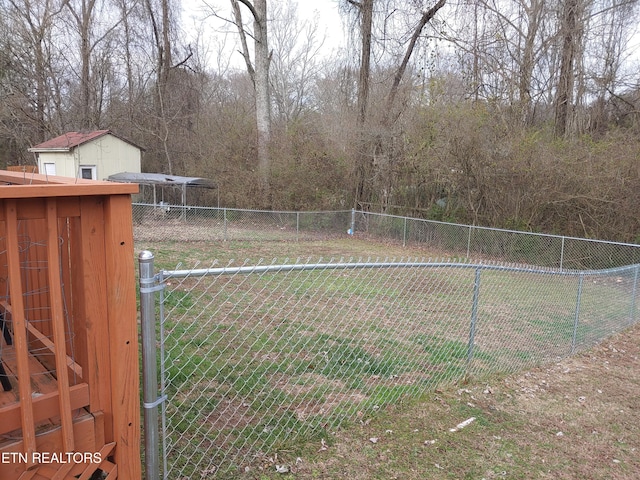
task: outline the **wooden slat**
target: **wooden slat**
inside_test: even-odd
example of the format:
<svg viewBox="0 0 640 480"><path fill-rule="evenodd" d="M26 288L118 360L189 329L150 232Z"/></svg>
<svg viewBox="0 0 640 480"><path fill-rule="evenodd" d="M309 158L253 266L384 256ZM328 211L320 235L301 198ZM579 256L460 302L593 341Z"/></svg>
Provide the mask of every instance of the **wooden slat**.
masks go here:
<svg viewBox="0 0 640 480"><path fill-rule="evenodd" d="M105 199L105 253L108 283L107 288L111 373L115 381L112 386L112 393L114 436L117 444L114 458L120 477L127 479L141 478L140 445L139 364L136 296L134 262L132 215L130 196L112 195Z"/></svg>
<svg viewBox="0 0 640 480"><path fill-rule="evenodd" d="M33 342L36 343L35 347L47 349L55 356L55 346L53 342L39 331L36 327L30 324L27 324L27 330L33 337ZM72 357L66 355L66 360L65 362L70 375L77 376L82 380L83 371L81 365L74 361Z"/></svg>
<svg viewBox="0 0 640 480"><path fill-rule="evenodd" d="M105 444L105 421L103 412L99 411L93 413L95 425L95 431L96 443L101 445Z"/></svg>
<svg viewBox="0 0 640 480"><path fill-rule="evenodd" d="M59 471L50 464L46 464L38 466L36 472L38 473L31 480L51 480L57 473ZM73 480L67 477L65 480Z"/></svg>
<svg viewBox="0 0 640 480"><path fill-rule="evenodd" d="M32 337L33 346L38 350L45 349L49 351L51 355L55 355L54 346L53 342L41 332L36 327L29 323L27 323L27 331ZM81 380L83 375L82 366L76 362L73 358L67 355L66 361L70 376L77 377ZM3 300L0 303L0 312L4 312L6 314L11 315L12 309L10 304Z"/></svg>
<svg viewBox="0 0 640 480"><path fill-rule="evenodd" d="M60 408L59 403L58 391L54 391L37 396L33 399L34 415L34 422L39 422L48 418L56 417ZM0 407L0 424L2 433L7 433L21 428L21 424L19 412L20 407L19 404L13 404L4 407ZM71 410L77 410L88 406L89 402L89 390L87 384L83 383L70 387L70 404Z"/></svg>
<svg viewBox="0 0 640 480"><path fill-rule="evenodd" d="M54 198L47 198L47 256L49 292L49 300L55 357L57 382L60 399L60 414L62 431L63 449L67 452L74 452L74 443L69 391L69 382L67 368L67 358L65 340L65 325L60 274L60 263L58 245L58 229L56 201Z"/></svg>
<svg viewBox="0 0 640 480"><path fill-rule="evenodd" d="M18 480L29 480L34 479L37 473L38 473L36 468L32 470L26 470L26 471L22 473Z"/></svg>
<svg viewBox="0 0 640 480"><path fill-rule="evenodd" d="M28 364L28 350L22 287L20 265L18 256L19 248L18 241L17 212L15 200L5 200L6 233L7 255L10 293L11 297L14 340L17 357L18 379L18 384L20 399L24 452L28 459L32 459L36 448L35 431L30 376Z"/></svg>
<svg viewBox="0 0 640 480"><path fill-rule="evenodd" d="M108 473L107 477L103 480L113 480L117 479L118 475L118 466L114 464L110 464L109 463L108 468L104 468L104 471L108 472Z"/></svg>
<svg viewBox="0 0 640 480"><path fill-rule="evenodd" d="M69 463L62 465L58 470L52 477L51 475L51 480L64 480L67 478L67 474L75 467L74 463L70 462Z"/></svg>
<svg viewBox="0 0 640 480"><path fill-rule="evenodd" d="M0 221L0 278L4 279L8 277L6 255L7 257L6 240L6 230L4 218L4 209L0 203L0 216L3 217ZM8 288L5 283L0 290L0 296L4 296L8 294Z"/></svg>
<svg viewBox="0 0 640 480"><path fill-rule="evenodd" d="M72 243L70 240L71 234L71 219L67 218L60 218L60 207L61 199L58 199L58 234L60 238L60 252L61 274L61 280L63 288L63 301L65 308L69 308L68 314L71 325L70 326L72 330L68 332L68 338L66 343L67 355L75 360L75 346L77 338L73 327L74 313L72 309L72 295L73 285L71 273L72 258L75 262L74 252L71 251ZM70 372L70 384L74 384L81 380L77 379L77 375Z"/></svg>
<svg viewBox="0 0 640 480"><path fill-rule="evenodd" d="M82 198L81 205L81 217L73 222L73 243L76 261L72 263L74 326L76 333L78 358L83 367L83 380L89 383L91 397L90 412L103 412L104 418L106 441L113 441L113 411L111 399L112 395L112 383L119 383L121 379L112 377L110 355L107 291L107 284L117 281L107 275L105 257L104 202L102 197Z"/></svg>
<svg viewBox="0 0 640 480"><path fill-rule="evenodd" d="M106 460L107 458L112 452L117 443L113 442L102 447L99 453L101 458L105 464L105 469L109 468L112 464ZM97 465L89 465L85 470L78 478L78 480L86 480L90 478L97 468ZM113 477L106 477L109 478L116 478L115 476ZM100 467L103 465L101 463Z"/></svg>
<svg viewBox="0 0 640 480"><path fill-rule="evenodd" d="M78 452L95 452L101 447L95 444L93 417L88 413L73 420L74 434L76 440ZM37 471L42 469L43 473L50 467L54 465L50 463L27 465L21 462L14 462L4 463L0 462L0 479L5 480L13 480L20 478L20 474L26 470ZM60 427L37 435L37 447L40 452L54 453L55 452L65 454L61 450L62 441ZM23 440L17 440L11 444L0 447L0 455L4 452L21 452L23 449ZM81 465L77 472L74 464L71 475L79 475L84 469ZM36 456L35 460L39 460Z"/></svg>
<svg viewBox="0 0 640 480"><path fill-rule="evenodd" d="M5 168L9 171L15 172L30 173L38 173L38 167L34 165L19 165L17 166L8 166Z"/></svg>

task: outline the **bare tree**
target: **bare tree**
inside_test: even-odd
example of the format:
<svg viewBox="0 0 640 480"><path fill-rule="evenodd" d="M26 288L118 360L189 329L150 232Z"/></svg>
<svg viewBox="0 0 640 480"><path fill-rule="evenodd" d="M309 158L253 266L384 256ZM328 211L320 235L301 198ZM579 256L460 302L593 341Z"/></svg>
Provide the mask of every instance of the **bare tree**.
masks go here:
<svg viewBox="0 0 640 480"><path fill-rule="evenodd" d="M637 0L565 0L560 11L560 21L558 31L558 40L560 44L560 56L554 107L556 136L566 136L584 132L591 128L602 128L601 122L608 98L616 98L616 89L619 85L619 76L628 41L636 24L634 12L638 4Z"/></svg>
<svg viewBox="0 0 640 480"><path fill-rule="evenodd" d="M560 35L562 40L560 68L557 87L555 105L555 131L557 136L564 136L567 132L574 91L574 69L577 51L583 35L583 0L564 0L562 7L562 14L560 26Z"/></svg>
<svg viewBox="0 0 640 480"><path fill-rule="evenodd" d="M414 29L405 51L403 58L394 75L394 79L387 96L384 120L384 124L389 124L391 114L398 91L401 82L407 69L407 67L416 47L418 41L426 24L433 19L436 14L445 4L447 0L439 0L436 4L423 12L418 23Z"/></svg>
<svg viewBox="0 0 640 480"><path fill-rule="evenodd" d="M113 33L119 26L121 19L117 17L113 20L105 21L106 15L102 14L106 7L101 0L66 0L65 4L70 14L78 36L80 72L78 76L80 117L78 123L81 128L95 128L99 126L101 113L97 108L103 101L97 96L99 92L95 89L98 79L93 77L92 65L97 58L109 58L111 54L109 50L109 41Z"/></svg>
<svg viewBox="0 0 640 480"><path fill-rule="evenodd" d="M555 12L548 0L482 0L473 3L473 10L469 12L466 5L458 8L457 21L451 28L453 33L447 37L457 48L470 77L469 93L474 100L490 100L498 105L508 106L521 125L529 125L533 122L536 103L541 101L545 93L549 90L548 74L542 71L545 63L552 52L556 33Z"/></svg>
<svg viewBox="0 0 640 480"><path fill-rule="evenodd" d="M173 64L173 46L171 40L173 25L171 11L170 0L160 0L159 17L157 5L151 0L145 0L148 17L151 23L156 61L155 65L156 73L156 78L154 90L154 114L155 124L150 131L162 145L162 152L166 162L167 174L174 174L174 161L169 144L171 136L171 111L169 90L170 86L170 75Z"/></svg>
<svg viewBox="0 0 640 480"><path fill-rule="evenodd" d="M367 152L367 136L365 130L365 126L367 119L368 103L370 87L371 63L371 54L374 0L345 0L356 10L356 14L360 22L360 38L361 42L360 55L360 61L357 92L357 127L359 138L354 160L354 167L353 172L355 186L354 197L354 206L363 207L371 189L368 185L371 174L371 157Z"/></svg>
<svg viewBox="0 0 640 480"><path fill-rule="evenodd" d="M270 68L271 88L273 103L279 118L286 124L298 119L306 107L310 108L312 87L319 74L318 55L323 42L317 39L318 24L315 20L302 25L298 18L296 5L289 0L284 5L276 7L272 12L274 20L270 41L273 51Z"/></svg>
<svg viewBox="0 0 640 480"><path fill-rule="evenodd" d="M348 3L356 8L360 19L360 37L361 41L360 56L360 65L359 72L357 106L358 118L358 125L361 129L366 121L370 85L371 63L371 55L373 16L374 0L363 0L359 1L353 0L347 0Z"/></svg>
<svg viewBox="0 0 640 480"><path fill-rule="evenodd" d="M53 0L47 0L33 4L25 0L9 0L2 3L3 17L7 24L7 34L12 35L6 38L3 49L8 69L6 73L14 110L13 116L20 112L20 118L17 123L12 122L13 126L21 125L34 132L32 140L36 142L43 141L51 130L56 131L53 118L61 107L62 97L56 94L55 83L58 72L57 66L55 38L57 21L66 2Z"/></svg>
<svg viewBox="0 0 640 480"><path fill-rule="evenodd" d="M155 41L147 35L153 31L152 25L148 13L146 0L115 0L120 22L119 34L114 40L115 45L111 54L112 61L122 67L115 69L121 81L117 83L116 93L109 101L110 105L116 107L117 112L111 112L113 118L118 122L123 122L129 125L135 125L137 121L136 114L141 112L141 102L144 97L145 85L152 83L149 79L153 77L154 62L141 61L147 57L146 51L149 45L154 45Z"/></svg>
<svg viewBox="0 0 640 480"><path fill-rule="evenodd" d="M611 101L618 101L624 93L625 83L625 75L635 78L636 72L625 72L623 66L633 32L637 25L637 16L634 12L638 2L634 0L595 0L593 7L592 19L589 28L589 40L584 62L589 85L587 94L595 99L589 112L590 128L594 131L601 131L607 128L611 119Z"/></svg>
<svg viewBox="0 0 640 480"><path fill-rule="evenodd" d="M270 162L269 148L271 132L271 104L269 78L271 55L268 44L268 33L267 0L231 0L234 13L235 22L241 38L242 52L248 72L252 79L255 90L257 136L258 170L264 188L268 190ZM254 59L252 63L246 38L247 32L243 23L239 3L243 5L250 11L253 21Z"/></svg>
<svg viewBox="0 0 640 480"><path fill-rule="evenodd" d="M354 9L360 21L361 48L360 55L360 70L358 86L357 122L361 135L361 141L354 161L355 201L356 205L362 206L370 202L374 195L374 182L383 178L379 191L384 204L389 200L390 190L388 182L392 169L394 149L391 129L399 114L394 109L400 85L403 80L412 56L425 27L445 4L447 0L439 0L426 9L421 1L413 3L419 13L419 20L411 27L409 32L397 30L391 19L403 13L404 23L410 23L413 13L404 11L405 4L390 2L374 2L374 0L346 0ZM393 80L386 95L383 111L374 135L370 134L371 128L367 128L370 87L372 45L377 42L384 46L392 39L394 43L402 46L401 58L394 69ZM374 26L374 17L378 17L382 24L379 30L382 36L377 39L373 36ZM379 13L374 11L376 5L380 7Z"/></svg>

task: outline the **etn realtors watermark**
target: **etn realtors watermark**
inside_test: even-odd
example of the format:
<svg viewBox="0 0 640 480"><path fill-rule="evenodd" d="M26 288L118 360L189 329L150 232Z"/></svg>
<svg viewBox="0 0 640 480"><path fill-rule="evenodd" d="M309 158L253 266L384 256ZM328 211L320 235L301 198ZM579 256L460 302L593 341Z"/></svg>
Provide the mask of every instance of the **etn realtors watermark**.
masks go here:
<svg viewBox="0 0 640 480"><path fill-rule="evenodd" d="M29 453L19 452L5 452L0 452L0 463L5 464L14 464L18 463L31 464L60 464L79 463L83 464L91 463L98 464L102 463L102 456L100 452L45 452L33 452Z"/></svg>

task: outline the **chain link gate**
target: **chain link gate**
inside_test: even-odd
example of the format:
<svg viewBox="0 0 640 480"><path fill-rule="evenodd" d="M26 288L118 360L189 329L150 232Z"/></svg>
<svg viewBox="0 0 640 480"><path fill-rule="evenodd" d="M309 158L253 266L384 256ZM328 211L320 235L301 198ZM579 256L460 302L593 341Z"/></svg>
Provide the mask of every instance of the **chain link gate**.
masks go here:
<svg viewBox="0 0 640 480"><path fill-rule="evenodd" d="M270 464L273 453L298 441L320 441L341 425L371 414L405 396L416 397L467 376L478 378L497 371L506 373L573 354L635 323L638 309L638 265L604 270L577 270L534 268L518 265L431 261L350 261L279 263L171 270L154 273L153 253L140 253L140 295L143 348L146 478L226 478Z"/></svg>

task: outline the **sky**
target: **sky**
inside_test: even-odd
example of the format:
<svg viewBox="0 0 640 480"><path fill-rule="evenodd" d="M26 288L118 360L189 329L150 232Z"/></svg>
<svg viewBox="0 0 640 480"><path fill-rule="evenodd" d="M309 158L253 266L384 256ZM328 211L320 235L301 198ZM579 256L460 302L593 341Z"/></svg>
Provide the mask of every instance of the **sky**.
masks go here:
<svg viewBox="0 0 640 480"><path fill-rule="evenodd" d="M297 0L299 18L311 21L317 18L319 27L319 37L326 36L323 46L323 50L329 54L342 46L344 37L343 26L338 7L338 0ZM284 0L274 0L278 2Z"/></svg>
<svg viewBox="0 0 640 480"><path fill-rule="evenodd" d="M326 31L328 35L333 34L333 36L342 35L342 25L338 7L338 1L334 0L297 0L298 10L298 14L301 19L311 20L317 18L322 31Z"/></svg>
<svg viewBox="0 0 640 480"><path fill-rule="evenodd" d="M237 49L231 44L237 41L237 33L234 28L222 21L211 18L206 21L204 29L202 23L204 3L217 8L218 15L231 17L231 9L229 0L182 0L183 16L182 14L183 24L188 42L192 41L189 37L199 30L206 32L217 32L213 37L203 33L204 41L209 43L210 57L215 55L213 51L217 49L214 43L223 41L224 35L218 32L228 31L227 42L227 49ZM338 5L341 0L289 0L297 5L297 12L300 20L310 21L318 20L318 39L326 36L321 51L327 55L341 47L344 41L344 35L342 22L339 12ZM242 68L243 64L240 55L236 53L233 57L232 66ZM287 0L268 0L268 7L272 8L276 3L285 4ZM248 19L248 12L246 7L241 6L243 18Z"/></svg>

